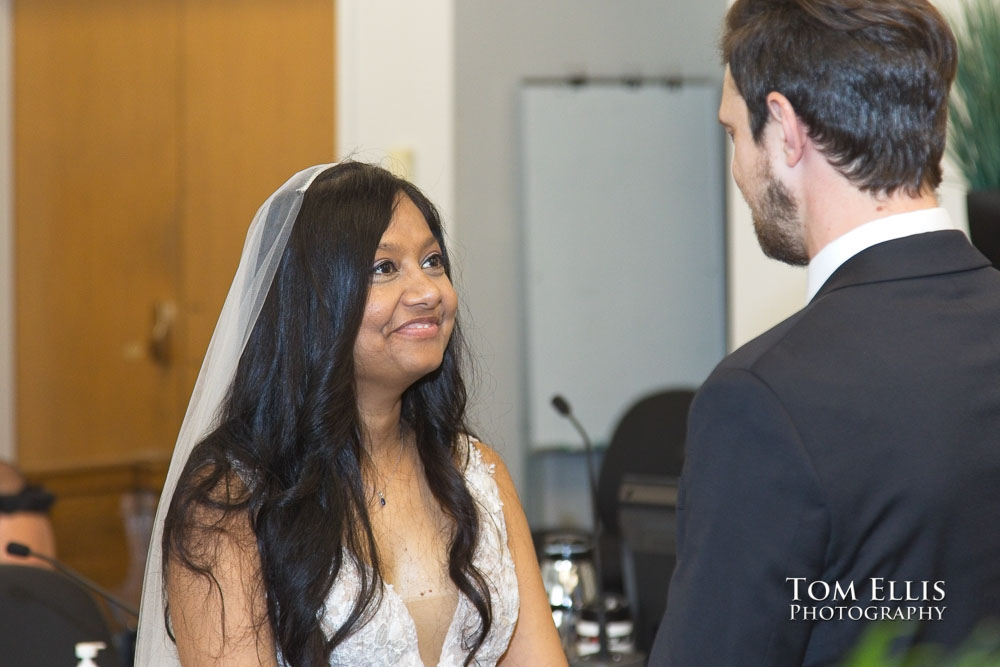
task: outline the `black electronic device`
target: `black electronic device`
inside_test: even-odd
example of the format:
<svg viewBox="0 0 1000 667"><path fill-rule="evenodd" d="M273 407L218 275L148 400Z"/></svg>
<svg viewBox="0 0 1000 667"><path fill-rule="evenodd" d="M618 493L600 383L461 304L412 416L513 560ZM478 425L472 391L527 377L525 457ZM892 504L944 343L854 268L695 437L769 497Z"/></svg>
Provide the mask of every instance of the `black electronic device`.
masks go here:
<svg viewBox="0 0 1000 667"><path fill-rule="evenodd" d="M676 558L676 514L678 491L678 479L673 476L624 474L618 490L618 526L622 540L622 579L630 607L636 610L636 635L639 646L651 646L665 609L667 593Z"/></svg>

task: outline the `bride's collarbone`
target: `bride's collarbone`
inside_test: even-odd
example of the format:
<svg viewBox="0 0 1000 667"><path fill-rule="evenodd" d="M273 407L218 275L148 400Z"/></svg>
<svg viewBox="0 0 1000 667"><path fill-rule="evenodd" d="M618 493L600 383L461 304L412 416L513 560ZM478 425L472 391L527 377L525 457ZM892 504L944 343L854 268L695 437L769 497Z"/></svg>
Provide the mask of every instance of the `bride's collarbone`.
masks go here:
<svg viewBox="0 0 1000 667"><path fill-rule="evenodd" d="M383 578L404 598L417 596L438 590L446 584L451 584L448 574L447 555L451 532L450 522L430 493L421 491L413 484L398 484L387 488L385 506L379 505L377 498L370 514Z"/></svg>

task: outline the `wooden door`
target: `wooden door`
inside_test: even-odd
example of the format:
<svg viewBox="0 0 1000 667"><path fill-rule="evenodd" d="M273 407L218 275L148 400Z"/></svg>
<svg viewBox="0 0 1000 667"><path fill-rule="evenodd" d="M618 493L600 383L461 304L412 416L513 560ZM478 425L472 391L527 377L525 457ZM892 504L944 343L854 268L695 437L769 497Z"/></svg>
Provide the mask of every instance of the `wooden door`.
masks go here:
<svg viewBox="0 0 1000 667"><path fill-rule="evenodd" d="M165 455L180 414L179 375L170 364L157 362L148 348L156 303L177 302L178 264L178 17L170 2L122 0L26 0L15 4L14 76L17 423L19 463L28 470L75 467Z"/></svg>
<svg viewBox="0 0 1000 667"><path fill-rule="evenodd" d="M53 514L60 557L106 586L120 586L129 560L120 512L123 495L160 484L194 379L239 256L245 230L257 206L296 169L333 159L333 0L23 0L14 4L16 389L18 461L31 479L45 483L59 496Z"/></svg>
<svg viewBox="0 0 1000 667"><path fill-rule="evenodd" d="M211 0L187 0L183 3L182 66L185 100L182 109L184 168L181 174L181 244L185 267L181 277L184 309L185 390L192 387L241 253L243 237L254 214L262 202L294 173L310 165L334 160L334 87L333 3L329 0Z"/></svg>

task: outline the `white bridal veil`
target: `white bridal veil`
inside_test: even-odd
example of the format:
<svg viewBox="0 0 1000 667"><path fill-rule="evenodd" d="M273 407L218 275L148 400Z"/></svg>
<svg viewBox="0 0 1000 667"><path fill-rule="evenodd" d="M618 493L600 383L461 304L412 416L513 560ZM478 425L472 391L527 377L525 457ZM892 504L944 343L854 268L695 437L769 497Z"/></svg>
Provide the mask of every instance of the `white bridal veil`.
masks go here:
<svg viewBox="0 0 1000 667"><path fill-rule="evenodd" d="M193 448L216 424L219 410L235 375L237 365L268 292L302 202L305 191L318 174L334 165L326 164L308 168L294 175L264 202L256 214L249 228L239 265L207 351L177 439L156 514L147 560L142 593L135 663L138 667L179 665L176 649L165 629L161 542L164 519L179 477Z"/></svg>

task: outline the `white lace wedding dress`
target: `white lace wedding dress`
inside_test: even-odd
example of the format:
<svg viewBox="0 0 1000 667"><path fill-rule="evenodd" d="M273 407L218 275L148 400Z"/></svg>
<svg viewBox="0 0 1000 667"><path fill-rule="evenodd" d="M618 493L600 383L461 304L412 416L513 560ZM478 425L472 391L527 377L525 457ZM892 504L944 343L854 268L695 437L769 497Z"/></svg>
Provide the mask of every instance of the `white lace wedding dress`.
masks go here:
<svg viewBox="0 0 1000 667"><path fill-rule="evenodd" d="M474 555L474 563L489 584L493 616L492 626L472 665L495 665L507 648L518 616L519 598L514 564L507 543L507 532L500 498L493 476L493 466L484 462L478 448L470 440L468 464L465 473L466 483L479 508L480 540ZM331 657L331 665L350 667L369 665L400 667L421 667L422 663L418 647L416 627L405 603L389 584L385 584L382 601L372 619L337 647ZM463 646L463 637L474 637L480 620L478 612L468 598L459 593L457 606L445 638L438 667L460 667L469 653ZM341 573L327 599L324 626L328 636L340 627L349 613L359 585L357 569L350 558L344 560Z"/></svg>

